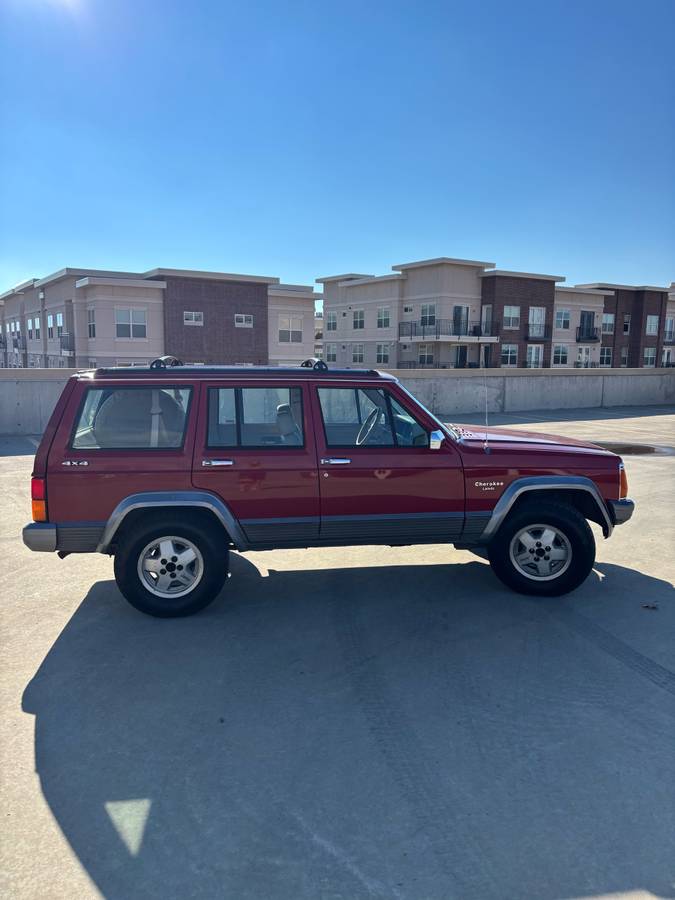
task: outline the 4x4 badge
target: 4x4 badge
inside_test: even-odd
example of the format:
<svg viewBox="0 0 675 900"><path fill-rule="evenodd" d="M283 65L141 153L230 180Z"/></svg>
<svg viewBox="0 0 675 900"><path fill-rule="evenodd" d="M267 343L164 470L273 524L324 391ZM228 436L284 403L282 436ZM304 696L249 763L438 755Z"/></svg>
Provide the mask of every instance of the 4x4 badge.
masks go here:
<svg viewBox="0 0 675 900"><path fill-rule="evenodd" d="M84 460L66 460L62 462L62 466L87 466L89 465L88 461Z"/></svg>

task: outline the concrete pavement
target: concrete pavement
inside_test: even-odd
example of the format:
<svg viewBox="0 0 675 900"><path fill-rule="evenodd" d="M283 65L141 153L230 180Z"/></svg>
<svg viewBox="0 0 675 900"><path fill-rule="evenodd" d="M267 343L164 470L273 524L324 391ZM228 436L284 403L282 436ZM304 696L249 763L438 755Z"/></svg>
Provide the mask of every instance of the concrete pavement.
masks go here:
<svg viewBox="0 0 675 900"><path fill-rule="evenodd" d="M440 546L280 551L234 556L232 576L220 600L202 614L187 620L157 621L135 612L118 593L107 557L33 555L20 544L20 529L29 516L28 480L35 445L23 438L0 440L0 546L3 551L1 721L2 896L10 898L231 898L235 900L402 898L409 900L673 896L675 881L675 723L674 456L626 457L630 491L638 505L634 519L605 543L597 531L598 566L586 583L569 597L542 602L512 594L473 555ZM602 419L544 422L533 413L512 424L591 438L632 440L675 447L673 409L602 412Z"/></svg>

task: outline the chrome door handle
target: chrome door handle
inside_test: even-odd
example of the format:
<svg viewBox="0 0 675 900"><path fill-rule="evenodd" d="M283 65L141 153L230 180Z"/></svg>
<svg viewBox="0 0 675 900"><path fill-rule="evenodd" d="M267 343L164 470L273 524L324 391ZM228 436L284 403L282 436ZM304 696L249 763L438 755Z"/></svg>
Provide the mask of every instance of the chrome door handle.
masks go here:
<svg viewBox="0 0 675 900"><path fill-rule="evenodd" d="M351 459L345 458L321 458L321 465L345 465L351 463Z"/></svg>
<svg viewBox="0 0 675 900"><path fill-rule="evenodd" d="M234 460L230 459L202 459L202 467L217 467L234 466Z"/></svg>

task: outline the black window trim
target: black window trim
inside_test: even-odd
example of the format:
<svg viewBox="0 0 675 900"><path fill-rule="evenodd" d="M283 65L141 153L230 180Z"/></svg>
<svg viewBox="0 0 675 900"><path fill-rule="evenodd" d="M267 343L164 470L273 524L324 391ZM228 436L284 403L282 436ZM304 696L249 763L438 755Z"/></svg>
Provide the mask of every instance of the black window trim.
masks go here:
<svg viewBox="0 0 675 900"><path fill-rule="evenodd" d="M230 449L239 451L260 450L274 450L295 451L307 449L306 437L304 393L302 384L256 385L207 385L206 418L206 430L205 449L209 450ZM289 403L291 390L297 387L300 391L302 444L241 444L241 425L243 418L243 402L241 393L243 389L265 390L270 389L275 390L279 388L286 388L289 392ZM236 444L222 444L214 445L209 442L209 423L210 399L211 391L217 391L223 389L234 390L235 412Z"/></svg>
<svg viewBox="0 0 675 900"><path fill-rule="evenodd" d="M354 443L348 444L339 444L329 443L326 430L326 425L319 391L323 389L352 390L357 392L356 396L357 410L359 417L359 423L362 424L358 392L364 389L363 385L350 386L316 385L315 389L320 413L323 432L324 442L327 449L350 449L361 451L406 450L429 450L429 443L424 447L412 445L403 445L398 443L398 438L393 423L393 412L391 406L391 391L383 386L374 386L368 385L369 388L374 388L383 392L389 417L389 422L394 443L390 445L384 445L358 446ZM429 430L419 420L399 399L395 398L399 404L429 436Z"/></svg>
<svg viewBox="0 0 675 900"><path fill-rule="evenodd" d="M77 453L107 453L120 451L173 453L184 452L195 387L193 384L142 384L126 385L122 384L108 385L91 383L91 385L87 385L82 395L72 427L68 444L68 449ZM135 390L136 389L151 390L155 389L166 390L185 390L189 391L181 444L173 447L143 447L139 446L125 447L120 446L112 447L79 447L73 446L77 430L89 393L94 390L107 391Z"/></svg>

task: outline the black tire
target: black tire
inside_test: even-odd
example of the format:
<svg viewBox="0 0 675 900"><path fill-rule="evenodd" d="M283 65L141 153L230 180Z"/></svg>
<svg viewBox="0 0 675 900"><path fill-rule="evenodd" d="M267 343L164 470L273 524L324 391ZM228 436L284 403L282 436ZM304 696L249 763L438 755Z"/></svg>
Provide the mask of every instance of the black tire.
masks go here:
<svg viewBox="0 0 675 900"><path fill-rule="evenodd" d="M573 507L560 502L543 500L524 503L507 517L488 547L488 555L493 571L503 583L518 593L543 596L559 596L572 591L584 581L592 570L595 560L595 539L586 519ZM531 525L535 536L541 536L538 525L550 526L558 533L555 549L567 555L560 563L560 571L546 576L548 580L544 580L533 570L537 565L537 554L542 553L542 559L549 561L545 546L535 547L532 551L514 539ZM533 566L528 577L512 558L512 541L514 557L531 553L535 561L525 564ZM542 568L552 565L542 562Z"/></svg>
<svg viewBox="0 0 675 900"><path fill-rule="evenodd" d="M229 551L221 530L209 527L205 523L172 514L149 523L130 528L121 538L114 557L114 573L118 587L129 603L139 611L155 617L166 618L188 616L200 611L210 604L218 595L227 577ZM188 590L180 596L159 596L147 587L139 572L139 561L150 543L169 536L177 538L175 546L180 547L180 539L190 543L202 557L198 564L201 574L195 586L185 588L173 582L177 591Z"/></svg>

